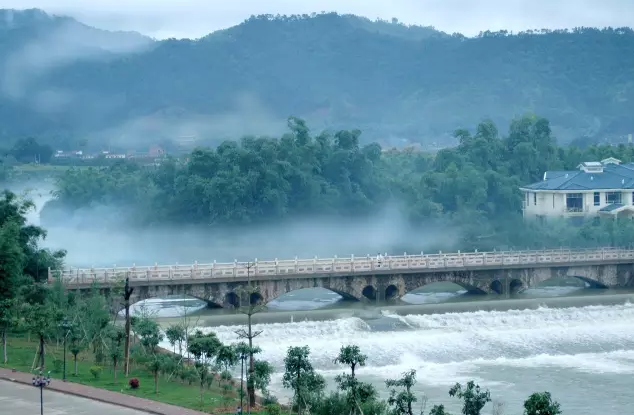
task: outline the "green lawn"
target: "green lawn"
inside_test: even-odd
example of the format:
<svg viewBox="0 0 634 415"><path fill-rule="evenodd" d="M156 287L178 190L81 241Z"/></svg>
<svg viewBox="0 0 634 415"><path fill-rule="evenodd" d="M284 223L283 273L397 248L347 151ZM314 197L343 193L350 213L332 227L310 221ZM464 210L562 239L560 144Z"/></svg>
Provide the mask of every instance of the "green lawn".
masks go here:
<svg viewBox="0 0 634 415"><path fill-rule="evenodd" d="M129 389L128 380L119 369L117 383L114 382L113 370L111 366L105 367L97 380L91 373L90 368L95 365L88 353L83 353L78 356L78 372L75 377L73 356L67 352L67 381L123 393L210 413L234 412L238 403L236 392L232 394L233 400L227 407L226 411L222 409L228 401L223 401L222 392L216 380L209 389L205 387L202 405L200 398L200 387L196 384L190 385L182 383L178 380L168 380L165 375L161 375L159 381L159 392L155 395L153 374L143 368L133 364L129 378L136 377L140 382L140 387L135 390ZM9 364L3 367L25 372L32 372L31 368L34 360L37 348L37 342L32 339L30 343L24 338L8 337L8 354ZM47 344L46 353L46 372L51 371L51 377L60 380L63 376L63 345ZM237 390L241 386L237 383Z"/></svg>

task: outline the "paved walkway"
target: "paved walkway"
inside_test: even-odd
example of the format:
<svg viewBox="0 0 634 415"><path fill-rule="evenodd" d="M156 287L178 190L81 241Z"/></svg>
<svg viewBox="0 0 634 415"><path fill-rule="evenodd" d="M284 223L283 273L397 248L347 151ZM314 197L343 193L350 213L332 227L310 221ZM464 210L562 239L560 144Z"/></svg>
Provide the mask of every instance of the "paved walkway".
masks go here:
<svg viewBox="0 0 634 415"><path fill-rule="evenodd" d="M60 415L69 413L76 414L104 415L113 413L112 405L128 408L128 410L118 409L116 413L124 415L143 415L148 413L158 415L210 415L205 413L141 398L70 382L53 379L50 384L44 391L45 408L49 407L46 400L52 398L57 406L51 414ZM0 404L2 413L10 413L16 415L39 413L39 392L32 384L32 375L24 372L13 372L7 369L0 369ZM14 395L14 388L18 398L14 404L16 411L7 410L7 404ZM50 391L59 392L65 394L86 399L63 397ZM102 402L109 405L100 404L99 406L94 402L86 402L85 399ZM37 406L37 411L33 411L33 405ZM10 381L17 383L12 385Z"/></svg>
<svg viewBox="0 0 634 415"><path fill-rule="evenodd" d="M97 402L91 400L70 395L66 395L55 391L43 390L44 415L110 415L114 414L121 415L147 415L147 412L142 412L105 403ZM38 388L20 383L0 380L0 412L13 415L31 415L40 414L40 394Z"/></svg>

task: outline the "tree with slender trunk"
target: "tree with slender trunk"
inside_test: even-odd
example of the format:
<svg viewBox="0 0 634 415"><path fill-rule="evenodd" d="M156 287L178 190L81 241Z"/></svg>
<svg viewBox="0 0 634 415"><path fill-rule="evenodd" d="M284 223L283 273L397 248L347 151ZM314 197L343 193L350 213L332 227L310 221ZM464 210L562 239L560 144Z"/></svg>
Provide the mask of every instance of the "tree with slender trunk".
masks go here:
<svg viewBox="0 0 634 415"><path fill-rule="evenodd" d="M200 395L201 405L202 407L204 389L209 373L211 361L216 356L223 345L217 337L215 333L204 334L198 330L188 340L188 351L195 357L196 361L195 366L198 372L200 383Z"/></svg>
<svg viewBox="0 0 634 415"><path fill-rule="evenodd" d="M533 393L524 403L524 415L560 415L562 412L559 403L553 400L551 394L547 391L542 393Z"/></svg>
<svg viewBox="0 0 634 415"><path fill-rule="evenodd" d="M130 346L131 334L131 327L130 304L130 298L135 288L129 286L129 279L130 278L126 277L125 284L123 292L125 313L125 333L124 356L124 370L126 378L129 374Z"/></svg>
<svg viewBox="0 0 634 415"><path fill-rule="evenodd" d="M182 340L185 336L185 328L180 324L175 324L177 325L172 325L168 327L165 331L165 335L170 344L173 348L173 352L176 353L176 344L179 343L179 354L182 354Z"/></svg>
<svg viewBox="0 0 634 415"><path fill-rule="evenodd" d="M163 367L163 358L164 356L158 353L152 353L146 363L147 369L153 374L155 387L155 394L159 394L159 375Z"/></svg>
<svg viewBox="0 0 634 415"><path fill-rule="evenodd" d="M253 330L252 317L263 310L264 306L261 301L262 297L257 286L252 285L250 278L254 264L249 262L245 266L247 272L248 282L248 286L239 287L236 291L240 299L240 304L239 311L247 316L247 330L241 329L235 332L240 339L246 339L250 348L248 370L248 374L247 379L252 377L255 370L255 356L253 344L253 340L263 332ZM248 414L256 403L255 390L255 386L247 381L248 409Z"/></svg>
<svg viewBox="0 0 634 415"><path fill-rule="evenodd" d="M82 341L81 339L71 337L71 343L69 349L70 353L73 355L74 365L74 376L78 376L78 355L85 349L85 345Z"/></svg>
<svg viewBox="0 0 634 415"><path fill-rule="evenodd" d="M3 350L3 361L5 365L8 363L7 346L7 335L10 328L14 323L16 300L23 277L23 271L27 258L20 244L20 225L15 221L10 221L0 225L0 330L2 338Z"/></svg>
<svg viewBox="0 0 634 415"><path fill-rule="evenodd" d="M122 351L123 345L125 338L125 332L120 327L114 326L110 326L108 333L108 337L109 341L108 348L109 355L113 365L113 371L114 383L117 384L117 375L118 365L123 355Z"/></svg>
<svg viewBox="0 0 634 415"><path fill-rule="evenodd" d="M416 370L410 370L404 373L400 379L390 379L385 382L387 387L390 388L390 394L388 400L388 404L393 407L393 413L396 415L413 415L413 404L418 401L412 391L413 386L416 384Z"/></svg>
<svg viewBox="0 0 634 415"><path fill-rule="evenodd" d="M480 386L473 381L469 381L464 387L461 384L457 383L450 389L449 394L451 397L455 397L463 401L462 415L479 415L486 404L491 401L490 392L487 390L482 391Z"/></svg>
<svg viewBox="0 0 634 415"><path fill-rule="evenodd" d="M18 305L17 299L8 299L4 300L0 300L0 328L2 340L3 354L3 362L5 366L8 362L8 348L7 339L9 331L12 327L16 325L18 319L17 318L16 312Z"/></svg>
<svg viewBox="0 0 634 415"><path fill-rule="evenodd" d="M317 374L309 360L310 350L307 345L302 347L289 347L287 354L284 360L285 370L283 377L283 387L294 390L294 403L297 409L298 415L302 415L302 409L308 409L315 396L319 396L323 391L325 387L325 381L323 377Z"/></svg>
<svg viewBox="0 0 634 415"><path fill-rule="evenodd" d="M336 376L335 380L339 386L340 390L346 393L351 414L363 413L361 406L364 403L374 399L377 394L375 389L372 385L358 381L355 371L357 367L365 366L367 360L367 356L361 353L359 346L355 345L342 346L338 355L334 360L334 364L343 364L350 367L351 373L349 374L344 373Z"/></svg>

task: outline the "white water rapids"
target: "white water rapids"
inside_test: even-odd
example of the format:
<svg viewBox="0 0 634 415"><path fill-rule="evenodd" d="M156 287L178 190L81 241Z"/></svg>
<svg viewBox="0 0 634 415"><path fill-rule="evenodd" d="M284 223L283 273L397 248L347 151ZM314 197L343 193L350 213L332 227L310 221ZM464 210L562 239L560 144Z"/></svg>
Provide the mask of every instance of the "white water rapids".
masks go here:
<svg viewBox="0 0 634 415"><path fill-rule="evenodd" d="M628 412L630 398L634 397L634 305L627 303L623 305L496 312L480 312L401 316L384 313L384 319L365 321L356 317L330 321L260 324L254 329L264 331L254 342L264 350L260 357L272 363L278 371L283 370L283 360L288 346L310 346L312 363L332 386L334 376L345 369L331 363L343 344L358 344L369 357L367 366L358 371L360 377L375 384L382 394L386 393L384 381L410 369L417 369L417 392L429 396L429 406L442 403L452 412L459 412L457 404L446 392L456 382L465 382L472 379L491 390L493 399L507 403L507 414L521 413L521 403L532 392L549 391L561 402L566 413L578 415L622 415ZM228 343L236 341L235 331L243 326L204 327L215 332L221 340ZM271 389L281 398L289 395L281 386L281 373L276 373Z"/></svg>

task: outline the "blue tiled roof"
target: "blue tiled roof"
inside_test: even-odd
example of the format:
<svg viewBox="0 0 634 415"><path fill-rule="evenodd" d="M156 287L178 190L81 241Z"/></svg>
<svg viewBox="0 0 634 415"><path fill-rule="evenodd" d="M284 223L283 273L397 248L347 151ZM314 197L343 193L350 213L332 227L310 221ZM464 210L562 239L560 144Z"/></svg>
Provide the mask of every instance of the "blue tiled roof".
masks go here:
<svg viewBox="0 0 634 415"><path fill-rule="evenodd" d="M586 172L582 170L564 171L550 171L545 173L543 181L521 187L530 190L574 190L629 189L634 190L634 163L627 164L607 164L603 165L603 172Z"/></svg>
<svg viewBox="0 0 634 415"><path fill-rule="evenodd" d="M601 212L610 212L624 206L623 204L613 203L615 204L610 204L604 207L599 210Z"/></svg>

